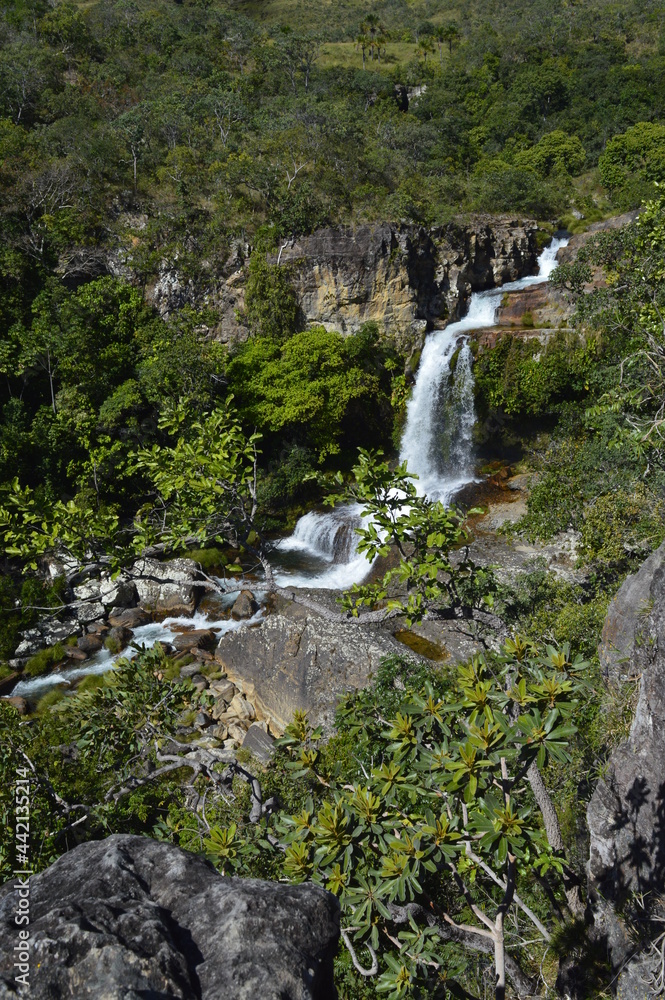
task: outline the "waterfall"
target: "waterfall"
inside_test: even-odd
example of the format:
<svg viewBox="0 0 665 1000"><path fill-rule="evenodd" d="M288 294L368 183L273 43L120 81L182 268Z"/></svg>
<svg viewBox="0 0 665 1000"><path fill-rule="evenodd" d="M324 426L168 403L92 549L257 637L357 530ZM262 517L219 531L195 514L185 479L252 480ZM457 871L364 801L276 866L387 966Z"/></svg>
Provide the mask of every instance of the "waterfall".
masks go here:
<svg viewBox="0 0 665 1000"><path fill-rule="evenodd" d="M361 524L362 505L341 505L328 512L311 511L299 519L293 534L276 544L278 566L275 573L275 579L280 586L293 586L336 589L345 588L356 582L360 582L367 574L369 566L366 557L356 551L357 537L354 529Z"/></svg>
<svg viewBox="0 0 665 1000"><path fill-rule="evenodd" d="M466 334L470 331L494 326L496 313L504 292L521 289L546 281L556 266L557 252L569 241L556 238L539 256L537 274L488 290L472 293L466 314L459 320L429 334L423 349L407 412L399 459L406 462L408 471L419 476L416 485L420 493L448 504L462 486L474 481L474 461L472 435L475 420L472 354ZM314 588L346 588L365 579L370 568L366 559L357 553L353 528L360 523L361 506L340 506L329 513L310 512L300 519L293 534L279 542L280 566L276 576L280 585L307 586Z"/></svg>

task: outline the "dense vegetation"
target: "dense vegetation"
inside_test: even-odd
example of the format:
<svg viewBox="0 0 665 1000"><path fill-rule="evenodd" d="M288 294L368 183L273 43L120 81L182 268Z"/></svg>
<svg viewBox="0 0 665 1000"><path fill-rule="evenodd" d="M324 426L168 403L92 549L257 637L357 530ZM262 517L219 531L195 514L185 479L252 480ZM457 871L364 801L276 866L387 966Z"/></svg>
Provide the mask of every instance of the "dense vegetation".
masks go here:
<svg viewBox="0 0 665 1000"><path fill-rule="evenodd" d="M393 0L368 5L340 0L253 2L138 0L87 4L18 0L0 5L0 538L0 662L11 658L21 631L67 599L65 580L45 582L40 559L55 549L118 567L152 544L171 552L218 543L265 561L265 538L322 495L319 479L372 508L401 554L382 579L347 596L347 607L398 598L412 621L432 608L470 616L479 609L529 637L458 670L415 672L404 663L387 664L374 687L343 704L335 737L325 744L299 719L262 779L266 795L279 793L284 808L272 827L289 849L275 852L262 823L248 824L249 793L240 773L223 783L218 770L151 777L179 727L206 703L159 649L105 678L84 681L73 698L47 695L28 726L0 704L0 751L3 776L23 754L36 772L34 864L41 868L77 841L113 831L145 832L210 854L225 871L304 878L315 868L357 916L356 944L381 954L380 990L395 1000L420 987L461 996L486 992L491 959L471 959L433 927L408 923L390 938L382 921L415 900L468 925L479 908L502 907L496 876L518 890L541 935L523 954L521 969L550 988L576 911L570 877L583 868L583 810L592 782L624 728L625 694L601 695L594 656L607 602L623 578L665 537L663 441L665 272L665 44L661 3ZM268 261L283 239L329 224L386 219L438 224L467 211L512 212L579 228L648 198L637 224L591 239L574 264L560 267L553 281L577 301L573 327L541 345L508 336L475 358L479 448L536 476L520 531L542 541L575 531L582 583L561 583L538 564L508 584L451 555L468 536L462 513L415 500L405 515L392 490L409 482L391 463L406 400L405 359L368 323L354 336L302 325L288 270ZM240 263L248 263L244 311L251 339L229 347L215 339L217 281ZM558 801L564 845L554 849L524 775L536 759ZM148 303L155 281L174 272L186 293L181 307L165 317ZM338 968L341 997L375 997L377 983L361 981L345 953ZM433 807L432 772L445 759L448 815ZM185 781L199 794L204 780L222 790L200 817ZM367 552L385 554L386 542L368 527L361 542ZM63 652L56 646L29 669L40 670ZM504 939L508 951L519 942L519 921ZM0 863L10 865L12 844L4 838ZM588 294L592 268L605 282ZM465 851L471 832L480 862Z"/></svg>

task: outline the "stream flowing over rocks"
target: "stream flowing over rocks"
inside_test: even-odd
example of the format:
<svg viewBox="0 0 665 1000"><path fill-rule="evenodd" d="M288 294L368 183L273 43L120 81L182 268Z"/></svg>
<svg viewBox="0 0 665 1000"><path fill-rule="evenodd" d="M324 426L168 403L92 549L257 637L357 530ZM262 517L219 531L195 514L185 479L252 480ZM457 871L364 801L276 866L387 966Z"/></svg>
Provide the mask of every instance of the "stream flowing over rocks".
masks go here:
<svg viewBox="0 0 665 1000"><path fill-rule="evenodd" d="M115 835L74 848L30 880L31 1000L59 1000L65 996L81 1000L334 1000L333 963L339 932L339 903L333 894L313 884L289 885L219 875L205 859L170 845L137 836ZM18 939L14 919L18 900L12 882L0 888L0 998L17 998L13 947Z"/></svg>

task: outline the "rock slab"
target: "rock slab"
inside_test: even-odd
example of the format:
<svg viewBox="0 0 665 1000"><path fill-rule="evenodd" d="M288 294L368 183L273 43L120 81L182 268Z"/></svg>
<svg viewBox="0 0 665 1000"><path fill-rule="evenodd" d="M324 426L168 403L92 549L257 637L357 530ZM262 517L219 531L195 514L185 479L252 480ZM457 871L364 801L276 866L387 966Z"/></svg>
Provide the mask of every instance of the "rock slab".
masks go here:
<svg viewBox="0 0 665 1000"><path fill-rule="evenodd" d="M383 657L397 655L418 658L390 635L377 628L354 622L331 621L302 605L282 601L277 612L266 617L260 626L242 628L222 636L215 655L230 679L240 687L257 709L257 714L282 730L291 722L297 709L305 710L313 724L323 724L326 729L331 728L338 697L345 692L363 687L378 668Z"/></svg>
<svg viewBox="0 0 665 1000"><path fill-rule="evenodd" d="M30 880L31 951L30 996L33 1000L54 1000L66 997L89 1000L257 1000L335 1000L332 966L339 930L339 905L333 894L311 884L292 886L219 875L205 859L169 845L138 836L114 835L104 840L84 844L65 854L48 869ZM14 998L13 945L19 940L14 920L18 898L11 882L0 888L0 998Z"/></svg>
<svg viewBox="0 0 665 1000"><path fill-rule="evenodd" d="M596 933L606 942L613 966L618 972L617 994L624 1000L643 1000L648 994L645 984L649 963L654 957L650 944L662 932L665 913L662 896L665 879L665 545L652 554L635 575L626 580L611 605L604 628L600 660L611 683L630 677L641 679L633 722L628 738L612 753L605 775L598 783L586 812L590 835L589 882Z"/></svg>

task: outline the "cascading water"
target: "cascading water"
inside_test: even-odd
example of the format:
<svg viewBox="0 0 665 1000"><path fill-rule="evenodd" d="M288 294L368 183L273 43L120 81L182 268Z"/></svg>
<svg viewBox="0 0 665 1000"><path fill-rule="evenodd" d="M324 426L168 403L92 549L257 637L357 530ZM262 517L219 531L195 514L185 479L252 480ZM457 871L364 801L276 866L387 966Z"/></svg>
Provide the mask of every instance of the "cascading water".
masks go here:
<svg viewBox="0 0 665 1000"><path fill-rule="evenodd" d="M263 615L259 610L251 619L238 621L231 619L212 620L202 613L196 613L193 617L167 618L160 622L154 622L135 628L132 643L116 655L104 649L79 666L66 669L39 677L20 680L12 690L12 695L21 696L35 701L52 688L60 685L71 686L77 681L86 676L103 674L111 670L120 658L132 658L136 653L134 646L150 648L158 641L169 643L174 639L174 631L184 627L188 629L210 629L220 637L229 632L259 621ZM220 600L220 606L230 607L240 591L236 590L228 594L225 599ZM263 599L265 595L255 591L256 598Z"/></svg>
<svg viewBox="0 0 665 1000"><path fill-rule="evenodd" d="M366 558L357 552L357 537L354 530L361 522L362 506L356 505L340 505L329 512L312 511L300 518L292 535L280 541L277 545L279 564L274 577L280 586L312 587L337 589L347 587L354 582L360 582L368 573L368 564Z"/></svg>
<svg viewBox="0 0 665 1000"><path fill-rule="evenodd" d="M426 340L407 412L399 460L406 461L409 472L418 475L417 488L423 495L448 503L461 487L475 479L472 434L475 419L471 349L465 333L494 326L497 308L504 293L547 281L556 265L556 255L568 239L554 239L540 256L538 273L492 289L472 294L467 311L462 319L430 334ZM317 588L345 588L364 579L370 568L366 558L357 554L353 528L360 523L361 506L342 506L329 513L310 512L299 520L293 535L278 544L281 565L275 576L279 584Z"/></svg>

